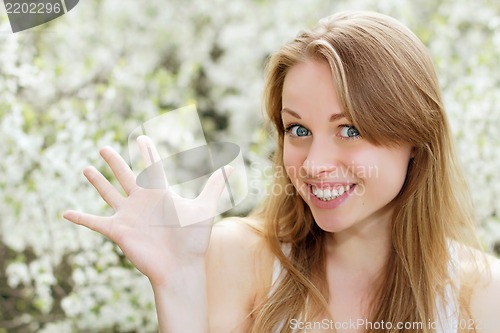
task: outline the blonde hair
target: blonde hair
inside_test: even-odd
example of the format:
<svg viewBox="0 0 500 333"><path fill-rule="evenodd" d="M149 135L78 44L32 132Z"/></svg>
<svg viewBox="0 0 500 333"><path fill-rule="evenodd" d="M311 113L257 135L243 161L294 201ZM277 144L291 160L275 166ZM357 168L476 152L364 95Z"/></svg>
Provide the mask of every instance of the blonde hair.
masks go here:
<svg viewBox="0 0 500 333"><path fill-rule="evenodd" d="M455 279L450 272L450 242L478 246L474 234L474 220L472 203L453 148L453 140L442 102L438 82L431 59L424 45L411 31L396 20L384 15L368 12L343 12L321 20L314 29L302 32L273 55L268 63L264 98L266 113L277 132L278 142L274 157L274 167L279 171L284 170L283 157L283 132L281 116L283 83L289 69L296 64L308 60L327 61L331 69L339 101L346 116L360 132L364 139L374 144L388 146L409 142L415 149L414 156L409 165L405 182L397 197L392 224L392 251L386 265L386 269L377 286L378 293L371 307L370 319L374 322L426 322L436 319L436 302L438 298L445 299L445 287L451 284L453 293L459 301L461 318L470 318L467 292L460 293ZM324 232L315 223L309 208L300 195L270 195L254 213L264 223L259 227L273 253L279 260L285 272L274 287L273 291L254 313L255 320L252 332L290 332L289 320L327 315L328 286L325 277ZM273 186L291 187L289 178L277 171ZM290 253L283 253L283 244L289 244ZM422 332L432 332L424 324ZM395 327L387 332L397 332Z"/></svg>

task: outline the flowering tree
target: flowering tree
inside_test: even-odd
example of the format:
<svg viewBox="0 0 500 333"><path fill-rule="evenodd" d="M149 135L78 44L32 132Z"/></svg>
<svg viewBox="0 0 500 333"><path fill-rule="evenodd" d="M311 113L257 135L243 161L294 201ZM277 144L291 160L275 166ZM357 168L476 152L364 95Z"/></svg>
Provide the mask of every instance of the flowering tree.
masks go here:
<svg viewBox="0 0 500 333"><path fill-rule="evenodd" d="M90 163L111 176L97 155L97 148L109 144L126 154L127 136L133 128L161 113L196 102L208 140L224 140L238 143L244 152L250 174L250 196L233 214L243 214L251 208L265 187L271 142L262 131L261 98L264 65L269 54L305 26L312 26L322 16L348 8L376 10L396 17L408 25L428 46L436 64L461 159L474 196L479 224L478 228L485 246L492 248L500 242L500 160L499 156L500 94L498 63L500 56L500 5L485 1L449 0L394 1L356 0L351 1L301 0L186 1L151 1L85 0L65 16L40 27L18 34L10 34L6 15L0 16L0 162L0 293L1 300L0 332L55 332L88 331L103 332L154 331L156 327L153 298L148 281L131 266L117 247L101 236L63 221L60 213L69 207L100 214L112 213L80 174L81 170Z"/></svg>

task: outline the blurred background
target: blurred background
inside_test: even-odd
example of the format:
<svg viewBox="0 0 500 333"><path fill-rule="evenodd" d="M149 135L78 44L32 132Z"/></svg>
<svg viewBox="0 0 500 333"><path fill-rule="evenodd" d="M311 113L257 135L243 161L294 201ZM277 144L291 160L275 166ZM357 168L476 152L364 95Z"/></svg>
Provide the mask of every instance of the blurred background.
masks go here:
<svg viewBox="0 0 500 333"><path fill-rule="evenodd" d="M148 280L132 267L117 247L101 236L63 220L61 211L71 208L99 214L112 214L110 210L80 173L86 165L93 164L112 180L110 172L99 158L98 148L109 145L126 154L128 134L143 122L165 112L196 103L208 141L223 140L240 144L248 169L250 193L246 201L228 214L244 215L253 207L267 181L272 143L263 128L261 105L264 65L269 55L301 29L313 26L320 18L344 9L369 9L394 16L412 29L428 47L435 63L460 156L476 205L479 235L486 249L500 252L500 2L493 0L334 0L208 0L204 1L184 0L84 0L68 14L45 25L15 34L11 32L4 6L0 8L0 332L155 332L156 324L153 299Z"/></svg>

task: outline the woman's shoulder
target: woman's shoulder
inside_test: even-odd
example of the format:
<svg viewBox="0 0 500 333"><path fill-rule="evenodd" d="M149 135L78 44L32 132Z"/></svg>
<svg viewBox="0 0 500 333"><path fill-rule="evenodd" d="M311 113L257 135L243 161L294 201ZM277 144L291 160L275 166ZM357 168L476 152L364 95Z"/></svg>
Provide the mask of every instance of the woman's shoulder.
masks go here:
<svg viewBox="0 0 500 333"><path fill-rule="evenodd" d="M500 332L500 259L476 249L468 249L464 248L459 256L463 280L471 284L471 310L474 323L478 327L477 333L496 333Z"/></svg>
<svg viewBox="0 0 500 333"><path fill-rule="evenodd" d="M238 266L245 266L240 267L242 271L251 269L253 274L257 273L267 275L266 273L272 274L272 263L274 258L263 234L263 222L255 218L244 217L246 218L227 218L214 225L210 242L209 253L209 258L218 262L223 265Z"/></svg>
<svg viewBox="0 0 500 333"><path fill-rule="evenodd" d="M237 218L230 218L215 224L213 228L207 258L207 281L209 301L211 327L212 331L247 331L251 324L250 314L271 285L273 258L261 233L256 226L259 221ZM231 326L231 330L226 328Z"/></svg>
<svg viewBox="0 0 500 333"><path fill-rule="evenodd" d="M266 248L266 244L263 235L263 222L255 218L251 218L247 217L243 218L239 217L230 217L232 218L227 218L215 224L212 230L211 242L210 245L216 247L223 247L227 249L232 248L233 250L245 252L252 252L258 249L262 250Z"/></svg>
<svg viewBox="0 0 500 333"><path fill-rule="evenodd" d="M478 327L478 333L496 333L500 332L500 260L490 255L486 255L487 268L481 275L473 291L471 301L471 308L473 317L475 320Z"/></svg>

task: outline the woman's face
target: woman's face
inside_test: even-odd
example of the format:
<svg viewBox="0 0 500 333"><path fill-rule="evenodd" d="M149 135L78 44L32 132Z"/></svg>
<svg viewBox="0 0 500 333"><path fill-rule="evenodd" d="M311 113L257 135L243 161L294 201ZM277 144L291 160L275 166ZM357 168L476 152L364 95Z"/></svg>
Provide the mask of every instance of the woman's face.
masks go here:
<svg viewBox="0 0 500 333"><path fill-rule="evenodd" d="M309 206L318 225L325 231L338 232L354 227L359 228L365 225L378 225L389 222L392 212L391 202L402 189L412 151L411 145L402 145L396 148L375 146L363 138L363 133L359 133L342 114L342 110L337 99L330 67L327 62L315 61L310 60L293 66L286 76L283 89L282 102L282 117L285 134L284 139L284 164L288 175L295 188Z"/></svg>

